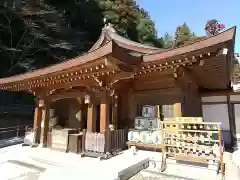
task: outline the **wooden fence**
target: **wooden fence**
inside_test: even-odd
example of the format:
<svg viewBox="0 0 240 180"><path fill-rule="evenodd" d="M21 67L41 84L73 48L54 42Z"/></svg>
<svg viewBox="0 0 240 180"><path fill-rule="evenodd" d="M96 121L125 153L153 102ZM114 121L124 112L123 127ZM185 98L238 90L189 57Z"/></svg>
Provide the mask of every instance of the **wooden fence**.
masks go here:
<svg viewBox="0 0 240 180"><path fill-rule="evenodd" d="M83 143L84 147L83 148L83 152L90 152L98 154L114 153L125 148L126 146L126 130L122 129L118 129L120 130L108 131L104 134L87 132L85 130L84 134Z"/></svg>
<svg viewBox="0 0 240 180"><path fill-rule="evenodd" d="M126 131L123 129L118 129L120 130L108 131L105 133L106 144L105 147L106 152L114 152L122 149L125 148L127 139L126 138Z"/></svg>

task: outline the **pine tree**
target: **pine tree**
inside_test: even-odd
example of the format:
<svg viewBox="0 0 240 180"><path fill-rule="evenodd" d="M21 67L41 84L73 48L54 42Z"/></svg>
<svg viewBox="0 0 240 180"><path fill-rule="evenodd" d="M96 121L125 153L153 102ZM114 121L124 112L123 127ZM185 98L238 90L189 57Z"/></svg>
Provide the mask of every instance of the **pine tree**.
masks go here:
<svg viewBox="0 0 240 180"><path fill-rule="evenodd" d="M167 33L166 32L162 38L164 45L164 47L165 49L173 47L174 43L173 37L171 36Z"/></svg>
<svg viewBox="0 0 240 180"><path fill-rule="evenodd" d="M180 46L182 45L188 41L190 41L193 36L194 38L193 34L190 29L186 23L182 24L184 25L179 26L176 28L175 37L175 46Z"/></svg>

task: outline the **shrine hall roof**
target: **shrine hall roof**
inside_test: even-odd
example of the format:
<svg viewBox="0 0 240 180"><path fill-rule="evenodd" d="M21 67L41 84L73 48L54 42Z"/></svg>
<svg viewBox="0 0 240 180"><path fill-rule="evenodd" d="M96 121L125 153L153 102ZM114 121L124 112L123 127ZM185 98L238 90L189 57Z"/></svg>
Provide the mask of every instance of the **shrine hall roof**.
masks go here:
<svg viewBox="0 0 240 180"><path fill-rule="evenodd" d="M113 41L119 46L129 50L131 51L138 52L142 54L149 54L163 50L163 49L158 48L151 46L139 43L126 38L117 34L115 29L110 25L105 27L104 27L101 34L99 39L93 46L90 50L90 52L97 49L105 44L106 42Z"/></svg>
<svg viewBox="0 0 240 180"><path fill-rule="evenodd" d="M67 61L62 62L48 67L36 70L35 71L10 77L0 79L0 86L7 86L8 84L17 83L24 80L31 79L53 74L71 69L72 68L80 67L102 57L109 55L114 54L114 48L119 47L123 50L122 53L127 53L133 56L137 56L136 55L140 56L142 62L151 62L156 60L167 59L178 55L196 51L202 49L214 46L220 44L232 41L232 45L234 46L236 27L231 28L225 31L214 36L209 37L178 48L165 50L150 46L138 43L125 38L117 34L115 30L111 26L107 26L103 28L102 33L99 39L87 53L81 56L76 57Z"/></svg>

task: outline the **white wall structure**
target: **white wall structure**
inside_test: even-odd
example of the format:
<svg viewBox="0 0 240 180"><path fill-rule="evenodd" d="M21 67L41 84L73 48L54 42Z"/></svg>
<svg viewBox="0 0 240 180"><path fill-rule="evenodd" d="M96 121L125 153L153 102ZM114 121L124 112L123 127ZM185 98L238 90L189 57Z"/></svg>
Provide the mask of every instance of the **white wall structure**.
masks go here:
<svg viewBox="0 0 240 180"><path fill-rule="evenodd" d="M208 96L206 97L202 97L201 100L202 98L202 103L215 103L218 102L216 103L223 102L227 102L227 96Z"/></svg>
<svg viewBox="0 0 240 180"><path fill-rule="evenodd" d="M239 136L240 139L240 104L234 104L234 109L235 123L237 135Z"/></svg>
<svg viewBox="0 0 240 180"><path fill-rule="evenodd" d="M214 104L210 105L202 105L203 115L203 117L204 121L209 122L221 122L221 129L224 130L230 130L229 119L228 113L228 109L227 104Z"/></svg>
<svg viewBox="0 0 240 180"><path fill-rule="evenodd" d="M231 144L231 139L230 124L228 110L227 100L227 96L210 96L206 97L202 97L202 108L203 118L205 122L221 122L221 127L223 134L224 143L227 144Z"/></svg>
<svg viewBox="0 0 240 180"><path fill-rule="evenodd" d="M234 110L235 126L236 133L235 136L235 145L234 149L239 149L240 151L240 94L236 94L234 95L230 95L230 101L233 105Z"/></svg>
<svg viewBox="0 0 240 180"><path fill-rule="evenodd" d="M236 94L234 95L230 95L230 100L231 104L233 104L234 111L235 123L236 131L236 135L240 136L240 94Z"/></svg>

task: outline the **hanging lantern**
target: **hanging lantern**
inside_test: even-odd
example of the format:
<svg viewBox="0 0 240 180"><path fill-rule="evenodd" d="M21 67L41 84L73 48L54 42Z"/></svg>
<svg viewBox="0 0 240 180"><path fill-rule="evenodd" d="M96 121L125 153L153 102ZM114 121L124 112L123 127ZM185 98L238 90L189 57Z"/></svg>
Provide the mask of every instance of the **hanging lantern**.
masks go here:
<svg viewBox="0 0 240 180"><path fill-rule="evenodd" d="M84 98L84 102L85 104L89 104L90 102L90 96L89 95L85 95Z"/></svg>
<svg viewBox="0 0 240 180"><path fill-rule="evenodd" d="M44 107L44 100L39 100L39 107Z"/></svg>

